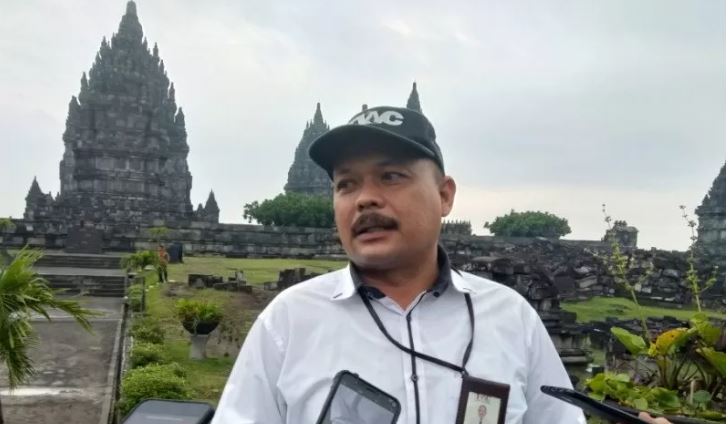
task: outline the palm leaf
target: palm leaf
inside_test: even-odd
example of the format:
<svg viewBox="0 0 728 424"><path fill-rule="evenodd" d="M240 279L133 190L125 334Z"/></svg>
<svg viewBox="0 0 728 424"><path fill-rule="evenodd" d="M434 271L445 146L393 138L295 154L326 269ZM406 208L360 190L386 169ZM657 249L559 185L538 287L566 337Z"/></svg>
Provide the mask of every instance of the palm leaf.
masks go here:
<svg viewBox="0 0 728 424"><path fill-rule="evenodd" d="M82 307L74 300L56 298L59 292L50 288L47 281L33 270L33 266L43 253L39 251L26 248L20 251L13 260L4 269L0 269L0 360L7 366L9 383L11 390L28 380L34 373L33 364L28 352L38 344L38 338L32 326L32 315L37 314L50 321L50 310L57 309L66 313L76 320L87 332L92 330L89 318L100 314Z"/></svg>

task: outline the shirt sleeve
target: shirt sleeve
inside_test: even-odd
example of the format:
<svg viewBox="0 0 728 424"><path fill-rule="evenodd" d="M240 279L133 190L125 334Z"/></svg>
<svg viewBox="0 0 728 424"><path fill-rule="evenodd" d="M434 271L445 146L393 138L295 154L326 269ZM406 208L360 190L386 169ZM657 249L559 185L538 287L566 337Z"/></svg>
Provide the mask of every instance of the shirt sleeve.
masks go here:
<svg viewBox="0 0 728 424"><path fill-rule="evenodd" d="M277 383L283 359L283 342L270 328L261 314L250 329L225 386L213 420L211 424L284 424L286 415L286 403L277 387Z"/></svg>
<svg viewBox="0 0 728 424"><path fill-rule="evenodd" d="M555 347L537 312L528 305L526 313L526 328L531 330L530 344L528 345L529 359L529 367L526 393L527 409L522 424L561 423L559 424L585 424L586 420L581 409L543 393L539 388L543 385L548 385L568 388L572 388L571 382Z"/></svg>

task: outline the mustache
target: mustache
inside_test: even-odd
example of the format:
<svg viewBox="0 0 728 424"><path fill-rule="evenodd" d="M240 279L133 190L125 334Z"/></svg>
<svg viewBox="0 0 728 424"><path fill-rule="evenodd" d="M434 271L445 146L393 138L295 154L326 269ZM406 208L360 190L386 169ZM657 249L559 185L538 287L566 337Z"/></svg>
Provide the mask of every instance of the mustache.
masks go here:
<svg viewBox="0 0 728 424"><path fill-rule="evenodd" d="M398 227L398 223L395 219L376 213L369 213L359 216L352 226L352 231L355 236L360 234L369 228L375 227L379 227L387 229L395 229Z"/></svg>

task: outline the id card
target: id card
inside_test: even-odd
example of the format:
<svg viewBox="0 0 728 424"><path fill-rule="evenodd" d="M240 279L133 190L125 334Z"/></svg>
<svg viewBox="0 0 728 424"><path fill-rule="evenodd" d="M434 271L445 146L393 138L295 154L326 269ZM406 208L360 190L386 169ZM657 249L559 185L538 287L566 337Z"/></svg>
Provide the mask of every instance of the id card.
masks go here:
<svg viewBox="0 0 728 424"><path fill-rule="evenodd" d="M510 387L509 385L476 378L469 376L464 376L463 381L455 424L505 424L506 411Z"/></svg>

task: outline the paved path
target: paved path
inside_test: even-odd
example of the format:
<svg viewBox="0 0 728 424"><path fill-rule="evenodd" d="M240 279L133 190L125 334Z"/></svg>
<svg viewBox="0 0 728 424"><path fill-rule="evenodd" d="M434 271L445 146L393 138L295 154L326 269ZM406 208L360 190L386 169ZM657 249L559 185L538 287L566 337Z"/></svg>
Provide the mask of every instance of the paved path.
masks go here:
<svg viewBox="0 0 728 424"><path fill-rule="evenodd" d="M6 385L7 380L5 367L0 367L0 398L6 423L16 424L107 424L116 360L119 350L117 341L121 326L123 298L78 297L87 308L102 311L104 315L92 320L94 334L86 332L68 316L56 311L52 313L52 323L40 318L33 322L41 343L30 353L38 373L29 383L9 393Z"/></svg>

